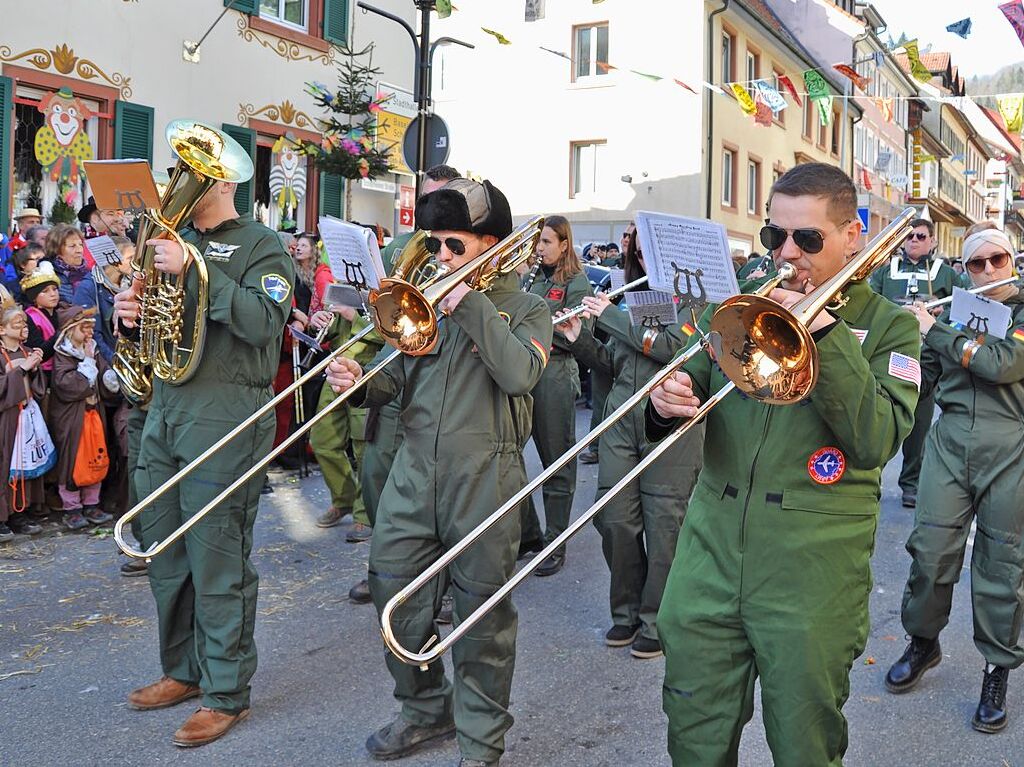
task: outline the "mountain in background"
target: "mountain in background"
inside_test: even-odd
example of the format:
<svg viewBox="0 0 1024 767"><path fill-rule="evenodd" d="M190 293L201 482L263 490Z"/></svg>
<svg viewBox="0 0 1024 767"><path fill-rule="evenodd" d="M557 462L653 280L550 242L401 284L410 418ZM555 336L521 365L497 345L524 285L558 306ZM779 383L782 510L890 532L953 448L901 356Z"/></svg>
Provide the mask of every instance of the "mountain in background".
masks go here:
<svg viewBox="0 0 1024 767"><path fill-rule="evenodd" d="M973 76L967 79L967 95L981 95L1011 93L1024 93L1024 62L1019 62L1001 68L992 74L980 76Z"/></svg>

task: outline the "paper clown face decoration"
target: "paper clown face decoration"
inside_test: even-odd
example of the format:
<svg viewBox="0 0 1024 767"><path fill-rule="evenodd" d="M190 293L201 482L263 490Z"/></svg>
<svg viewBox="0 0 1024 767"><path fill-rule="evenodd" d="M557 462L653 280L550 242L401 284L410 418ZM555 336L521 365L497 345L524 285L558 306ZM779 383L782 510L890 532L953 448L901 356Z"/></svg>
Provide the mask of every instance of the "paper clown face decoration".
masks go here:
<svg viewBox="0 0 1024 767"><path fill-rule="evenodd" d="M90 109L67 88L62 88L56 92L48 94L41 99L38 108L45 116L45 124L36 133L34 145L35 157L51 180L76 185L79 180L81 162L93 159L93 150L84 123L94 115Z"/></svg>
<svg viewBox="0 0 1024 767"><path fill-rule="evenodd" d="M306 167L304 158L293 138L287 135L279 138L272 148L275 161L270 173L269 186L279 208L283 211L294 210L305 196L306 188Z"/></svg>

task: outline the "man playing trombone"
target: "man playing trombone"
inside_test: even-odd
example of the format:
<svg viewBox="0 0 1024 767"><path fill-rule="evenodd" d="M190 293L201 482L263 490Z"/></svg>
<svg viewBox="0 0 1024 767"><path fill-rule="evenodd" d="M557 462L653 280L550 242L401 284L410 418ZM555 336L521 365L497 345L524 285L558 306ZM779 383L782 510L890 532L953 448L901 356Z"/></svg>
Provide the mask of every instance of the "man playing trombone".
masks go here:
<svg viewBox="0 0 1024 767"><path fill-rule="evenodd" d="M906 312L879 296L862 280L849 283L838 300L808 323L821 363L815 390L799 404L780 408L732 393L707 418L703 468L685 518L657 622L667 661L662 703L669 718L669 750L675 765L735 764L742 729L752 715L754 682L760 676L766 736L777 765L840 765L849 740L842 708L849 693L849 669L866 644L871 577L870 562L878 514L881 470L912 426L920 379L918 329ZM769 198L769 218L760 238L778 266L787 262L797 269L797 277L769 296L788 308L842 269L860 248L856 187L839 168L813 162L795 167L774 183ZM653 392L646 415L648 436L658 440L728 381L708 355L700 354ZM700 323L707 330L711 309Z"/></svg>
<svg viewBox="0 0 1024 767"><path fill-rule="evenodd" d="M540 379L550 351L553 324L543 298L520 291L518 277L513 272L497 278L486 295L460 282L439 304L443 314L437 344L424 356L401 356L352 397L356 406L378 406L401 394L404 439L380 498L371 541L369 580L371 595L379 613L391 598L527 482L522 449L530 434L530 392ZM463 766L496 765L504 749L504 735L513 722L508 707L515 655L516 611L507 599L453 648L454 692L439 663L421 671L388 654L387 662L402 709L398 718L369 737L366 748L375 759L392 759L409 755L457 733ZM489 183L458 179L417 200L416 225L430 232L424 246L451 271L469 262L512 232L511 210L503 194ZM520 515L512 513L450 566L456 621L478 607L513 575L520 537ZM434 621L446 583L435 582L433 589L422 589L402 606L395 632L404 647L423 648L435 633ZM328 381L338 393L352 387L364 372L356 361L340 357L328 367Z"/></svg>

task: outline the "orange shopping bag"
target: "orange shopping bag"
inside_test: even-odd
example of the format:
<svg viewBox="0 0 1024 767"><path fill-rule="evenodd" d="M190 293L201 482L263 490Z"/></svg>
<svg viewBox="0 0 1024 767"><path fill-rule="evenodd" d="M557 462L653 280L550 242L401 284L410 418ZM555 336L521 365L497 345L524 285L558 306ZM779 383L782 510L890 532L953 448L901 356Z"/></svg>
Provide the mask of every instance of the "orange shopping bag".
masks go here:
<svg viewBox="0 0 1024 767"><path fill-rule="evenodd" d="M109 458L106 446L102 422L98 410L92 409L85 412L81 437L77 449L73 471L73 480L76 486L85 487L102 481L106 476L109 466Z"/></svg>

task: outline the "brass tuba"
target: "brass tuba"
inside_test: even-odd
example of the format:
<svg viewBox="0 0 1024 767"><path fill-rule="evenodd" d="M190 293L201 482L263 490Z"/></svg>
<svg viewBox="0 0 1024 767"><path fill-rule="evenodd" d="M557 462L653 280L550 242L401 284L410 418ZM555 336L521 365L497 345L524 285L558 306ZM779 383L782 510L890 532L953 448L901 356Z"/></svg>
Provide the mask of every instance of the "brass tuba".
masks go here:
<svg viewBox="0 0 1024 767"><path fill-rule="evenodd" d="M151 397L153 376L171 384L183 384L197 372L205 340L209 282L205 261L196 248L182 239L178 232L187 222L199 201L219 181L242 183L251 178L254 170L251 159L241 146L225 133L202 123L189 120L177 120L168 125L164 136L178 160L160 201L160 210L150 210L140 218L135 258L132 263L133 275L145 282L140 296L141 312L136 324L137 335L131 339L122 334L116 345L113 366L127 395L136 402L145 402ZM178 275L161 273L153 266L155 251L144 243L155 238L176 240L186 254L182 272ZM193 311L186 308L186 287L194 271L197 300Z"/></svg>

